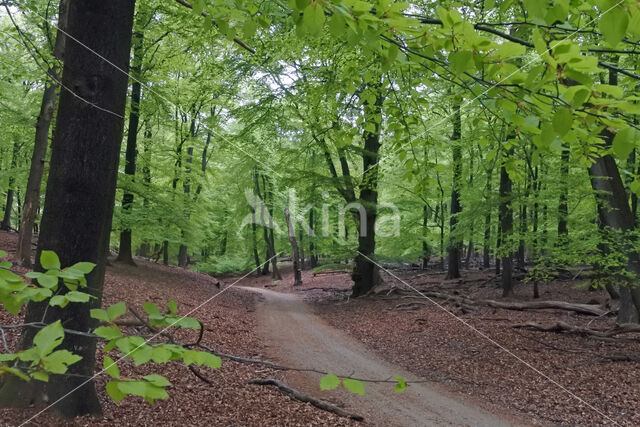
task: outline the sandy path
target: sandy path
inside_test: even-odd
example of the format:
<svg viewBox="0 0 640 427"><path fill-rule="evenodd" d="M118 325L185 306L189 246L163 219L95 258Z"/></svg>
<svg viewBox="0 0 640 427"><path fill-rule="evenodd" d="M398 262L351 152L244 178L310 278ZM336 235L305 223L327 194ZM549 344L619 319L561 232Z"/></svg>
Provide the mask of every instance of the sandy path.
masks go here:
<svg viewBox="0 0 640 427"><path fill-rule="evenodd" d="M310 367L360 378L386 378L392 375L399 375L408 380L417 379L415 375L393 366L372 354L357 340L333 328L312 313L309 307L298 296L259 288L245 287L249 291L258 292L264 296L264 303L260 304L258 310L261 334L271 349L270 356L292 366ZM457 400L439 389L432 383L412 384L406 393L394 393L392 384L380 384L366 383L366 396L356 396L345 392L337 394L351 411L363 415L368 423L379 425L423 426L440 425L473 426L492 426L511 425L511 423L476 407L472 403ZM293 385L317 397L326 399L337 396L335 392L323 392L319 390L318 382L320 375L305 375L306 379L295 376Z"/></svg>

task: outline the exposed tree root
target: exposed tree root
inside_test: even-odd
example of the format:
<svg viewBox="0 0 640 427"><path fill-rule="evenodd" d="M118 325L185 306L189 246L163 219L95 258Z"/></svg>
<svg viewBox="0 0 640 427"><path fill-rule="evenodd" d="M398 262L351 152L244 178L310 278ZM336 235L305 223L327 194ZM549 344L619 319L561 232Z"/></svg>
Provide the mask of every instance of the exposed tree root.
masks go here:
<svg viewBox="0 0 640 427"><path fill-rule="evenodd" d="M483 300L481 302L491 307L513 310L558 309L572 311L583 314L598 316L603 316L611 312L595 305L572 303L561 301L543 301L521 302L513 302L489 300Z"/></svg>
<svg viewBox="0 0 640 427"><path fill-rule="evenodd" d="M275 379L270 378L268 379L254 379L249 381L248 384L263 385L267 386L270 385L278 387L282 391L288 394L297 400L302 402L309 403L318 408L335 414L341 416L350 418L357 421L363 421L364 419L361 415L350 413L328 402L314 398L304 394L280 381Z"/></svg>
<svg viewBox="0 0 640 427"><path fill-rule="evenodd" d="M632 324L623 324L607 330L600 330L571 325L561 321L560 321L546 325L534 322L528 322L512 325L513 328L524 328L548 332L567 333L606 338L611 338L622 334L631 333L640 333L640 325Z"/></svg>

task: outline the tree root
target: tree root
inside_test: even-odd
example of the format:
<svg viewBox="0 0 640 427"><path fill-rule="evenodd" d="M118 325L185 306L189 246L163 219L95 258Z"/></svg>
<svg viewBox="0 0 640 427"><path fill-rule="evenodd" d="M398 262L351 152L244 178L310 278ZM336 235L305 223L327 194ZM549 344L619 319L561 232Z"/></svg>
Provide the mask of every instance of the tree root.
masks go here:
<svg viewBox="0 0 640 427"><path fill-rule="evenodd" d="M278 387L282 391L288 394L297 400L302 402L309 403L318 408L335 414L341 416L350 418L357 421L363 421L364 419L361 415L350 413L328 402L314 398L304 394L280 381L275 379L270 378L268 379L254 379L249 381L248 384L261 385L269 386L270 385Z"/></svg>
<svg viewBox="0 0 640 427"><path fill-rule="evenodd" d="M561 301L542 301L520 302L513 302L489 300L483 300L481 302L491 307L513 310L544 309L556 309L572 311L577 313L598 316L603 316L611 312L595 305L572 303Z"/></svg>
<svg viewBox="0 0 640 427"><path fill-rule="evenodd" d="M546 325L534 322L528 322L512 325L512 328L523 328L547 332L568 333L604 338L612 338L622 334L631 333L640 333L640 325L632 324L622 324L610 329L604 330L600 330L570 325L561 321L560 321Z"/></svg>

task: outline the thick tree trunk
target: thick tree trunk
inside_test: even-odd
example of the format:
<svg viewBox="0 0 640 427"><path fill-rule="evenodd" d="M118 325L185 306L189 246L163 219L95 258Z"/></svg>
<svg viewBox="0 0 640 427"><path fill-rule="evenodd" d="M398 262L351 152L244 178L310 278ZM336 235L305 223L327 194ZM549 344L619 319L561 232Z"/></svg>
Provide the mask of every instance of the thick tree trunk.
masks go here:
<svg viewBox="0 0 640 427"><path fill-rule="evenodd" d="M460 145L461 131L461 120L460 103L458 102L454 105L453 126L453 133L451 139L453 146L453 174L450 211L450 230L448 248L448 266L446 279L460 278L461 247L462 243L460 238L457 234L457 216L461 211L460 196L459 192L462 178L462 153Z"/></svg>
<svg viewBox="0 0 640 427"><path fill-rule="evenodd" d="M61 92L55 135L52 144L51 166L48 179L38 250L53 250L59 255L62 265L67 266L80 261L96 262L96 268L87 278L87 291L97 298L86 304L69 304L66 308L47 307L46 303L29 303L24 322L61 320L66 328L84 331L96 326L89 314L90 309L100 306L114 201L127 88L127 76L92 51L96 52L121 69L128 69L134 8L134 0L85 0L70 2L68 16L68 32L77 42L69 40L65 48L65 60L62 81L65 87L73 88L84 100L67 91ZM59 348L68 350L82 357L82 361L70 366L67 376L52 375L48 383L33 382L26 386L20 381L6 381L0 393L0 402L27 405L44 397L50 403L56 402L55 410L68 417L99 413L101 409L93 381L85 381L94 374L96 341L87 337L68 334ZM19 345L22 349L31 347L36 330L28 327L23 332Z"/></svg>
<svg viewBox="0 0 640 427"><path fill-rule="evenodd" d="M287 207L284 207L284 214L287 225L289 238L292 248L292 258L294 277L294 286L302 285L302 278L300 262L300 257L298 245L296 240L294 227L291 220L289 211Z"/></svg>
<svg viewBox="0 0 640 427"><path fill-rule="evenodd" d="M58 87L58 82L60 78L60 70L58 64L54 61L48 71L48 77L46 81L39 114L37 119L34 145L22 213L16 252L17 263L26 267L31 267L32 242L34 223L39 209L41 184L44 172L51 125L56 104ZM59 6L58 28L53 55L58 60L63 60L65 38L64 31L66 27L68 4L69 0L61 0Z"/></svg>
<svg viewBox="0 0 640 427"><path fill-rule="evenodd" d="M128 132L125 157L125 164L124 173L133 179L136 171L137 145L137 138L140 115L140 106L142 94L142 85L140 81L142 72L143 55L144 55L143 45L144 39L143 28L143 13L139 11L136 20L136 29L133 35L133 58L131 70L132 81L132 85ZM133 259L132 246L132 231L130 227L126 227L120 232L119 252L115 261L132 265L136 265ZM134 194L125 191L123 195L122 204L123 216L126 222L130 213L134 199Z"/></svg>
<svg viewBox="0 0 640 427"><path fill-rule="evenodd" d="M364 131L364 147L362 155L364 173L360 187L359 201L365 209L364 228L359 215L357 220L358 232L358 248L352 275L353 284L352 291L352 296L357 297L365 294L371 289L378 284L380 279L377 265L372 260L375 253L375 223L377 218L378 184L378 169L379 151L381 146L380 137L382 118L381 110L384 98L381 92L382 88L380 84L374 86L378 93L374 105L365 104L366 123L373 124L374 132Z"/></svg>
<svg viewBox="0 0 640 427"><path fill-rule="evenodd" d="M490 255L491 233L491 201L492 175L493 169L489 169L487 172L487 176L486 191L487 195L485 199L485 202L488 207L486 216L485 217L484 233L483 246L483 266L486 270L490 268Z"/></svg>
<svg viewBox="0 0 640 427"><path fill-rule="evenodd" d="M501 231L500 237L501 243L506 249L500 248L503 253L501 262L502 266L502 282L503 297L507 297L513 295L513 283L512 279L513 273L513 261L512 244L511 240L513 229L512 187L512 181L508 173L504 164L501 166L500 185L500 190L499 219Z"/></svg>

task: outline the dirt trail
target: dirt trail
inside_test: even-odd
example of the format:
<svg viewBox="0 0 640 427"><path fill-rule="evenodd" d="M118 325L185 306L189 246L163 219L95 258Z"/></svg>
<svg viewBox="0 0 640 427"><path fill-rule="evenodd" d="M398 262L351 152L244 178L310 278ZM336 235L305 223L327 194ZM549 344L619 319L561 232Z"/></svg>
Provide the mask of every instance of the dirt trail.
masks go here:
<svg viewBox="0 0 640 427"><path fill-rule="evenodd" d="M333 328L312 313L309 307L298 296L259 288L243 287L247 291L259 292L266 299L258 308L261 334L273 352L269 355L292 366L311 367L339 374L349 374L354 377L376 379L399 375L408 380L421 380L414 375L391 365L372 354L357 340ZM393 384L386 383L380 384L366 383L366 396L355 396L345 392L338 395L351 411L363 415L368 423L379 425L423 426L440 425L473 426L491 426L512 425L512 423L478 408L471 403L458 400L438 389L436 385L430 383L412 384L406 393L394 393ZM317 397L326 399L337 395L319 391L318 385L319 375L305 375L306 378L295 377L293 385Z"/></svg>

